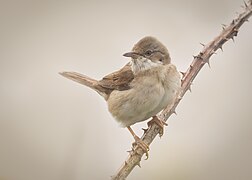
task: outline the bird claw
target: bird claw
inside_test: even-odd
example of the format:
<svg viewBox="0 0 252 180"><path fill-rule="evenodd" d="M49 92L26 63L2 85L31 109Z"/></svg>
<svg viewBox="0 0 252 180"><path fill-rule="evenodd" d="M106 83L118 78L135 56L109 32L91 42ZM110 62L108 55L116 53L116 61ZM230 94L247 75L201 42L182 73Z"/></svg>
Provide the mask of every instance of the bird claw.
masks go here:
<svg viewBox="0 0 252 180"><path fill-rule="evenodd" d="M153 118L153 119L147 123L148 127L149 127L154 123L158 125L160 129L159 133L159 137L162 137L164 133L164 126L168 126L168 124L164 121L160 119L156 116L154 117Z"/></svg>
<svg viewBox="0 0 252 180"><path fill-rule="evenodd" d="M135 141L132 145L134 147L138 146L137 145L143 150L146 155L146 159L145 159L146 161L149 157L148 150L149 152L149 146L141 139L137 136L134 137ZM133 151L136 151L135 147Z"/></svg>

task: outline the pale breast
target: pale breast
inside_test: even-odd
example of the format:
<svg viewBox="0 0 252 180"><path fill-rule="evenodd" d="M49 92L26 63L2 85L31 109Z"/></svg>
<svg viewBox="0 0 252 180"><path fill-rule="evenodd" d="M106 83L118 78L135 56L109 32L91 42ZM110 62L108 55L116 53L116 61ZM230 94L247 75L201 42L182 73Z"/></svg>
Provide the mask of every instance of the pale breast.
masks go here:
<svg viewBox="0 0 252 180"><path fill-rule="evenodd" d="M162 83L163 83L164 91L165 92L160 102L156 108L151 112L149 112L149 115L150 117L155 115L159 112L165 108L169 105L170 105L174 102L175 98L181 87L181 76L174 65L170 64L166 65L165 65L161 72L162 72L160 75Z"/></svg>
<svg viewBox="0 0 252 180"><path fill-rule="evenodd" d="M153 71L149 71L148 75L144 74L138 76L133 80L131 84L132 88L127 90L123 91L114 90L107 101L109 110L116 120L124 127L129 126L138 122L143 121L155 115L163 109L170 103L172 103L178 90L180 87L180 76L176 69L176 67L172 65L165 65L164 67L157 69L153 68Z"/></svg>
<svg viewBox="0 0 252 180"><path fill-rule="evenodd" d="M174 64L168 64L170 65L166 65L165 68L164 75L165 73L165 78L163 82L164 82L165 94L162 101L160 103L160 107L161 105L162 109L164 108L171 103L173 103L174 100L177 94L180 90L181 86L181 74L177 71L176 66L172 65Z"/></svg>
<svg viewBox="0 0 252 180"><path fill-rule="evenodd" d="M129 126L137 122L145 120L156 114L150 113L151 111L152 113L159 104L163 97L165 93L163 86L162 88L162 83L152 83L158 81L155 76L149 76L143 79L138 79L134 80L133 84L133 88L125 91L113 91L110 96L108 100L108 106L109 110L116 120L124 127ZM138 80L142 80L139 83Z"/></svg>

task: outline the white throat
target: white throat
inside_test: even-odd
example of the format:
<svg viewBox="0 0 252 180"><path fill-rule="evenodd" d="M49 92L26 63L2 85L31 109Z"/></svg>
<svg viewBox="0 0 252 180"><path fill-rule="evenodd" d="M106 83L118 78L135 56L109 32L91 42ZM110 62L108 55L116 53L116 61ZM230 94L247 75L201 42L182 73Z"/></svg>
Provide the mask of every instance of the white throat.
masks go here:
<svg viewBox="0 0 252 180"><path fill-rule="evenodd" d="M158 61L156 62L151 61L151 60L141 56L137 59L132 59L131 64L131 68L134 74L136 74L143 71L148 70L155 67L162 66L162 63Z"/></svg>

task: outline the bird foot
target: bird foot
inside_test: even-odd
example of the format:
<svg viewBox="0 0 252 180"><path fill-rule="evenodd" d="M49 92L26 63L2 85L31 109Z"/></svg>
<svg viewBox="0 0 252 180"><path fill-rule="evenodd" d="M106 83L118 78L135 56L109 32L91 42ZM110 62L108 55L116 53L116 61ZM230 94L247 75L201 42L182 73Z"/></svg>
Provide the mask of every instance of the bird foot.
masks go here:
<svg viewBox="0 0 252 180"><path fill-rule="evenodd" d="M168 124L164 121L160 119L156 116L155 116L151 119L153 120L150 120L147 124L149 128L153 123L154 123L158 125L160 129L159 134L159 138L160 136L161 138L164 133L164 126L168 126Z"/></svg>
<svg viewBox="0 0 252 180"><path fill-rule="evenodd" d="M134 136L135 142L131 145L134 147L138 146L137 145L143 150L146 155L146 159L144 160L147 160L149 156L148 151L149 151L149 147L148 144L145 143L142 139L137 136ZM133 149L134 152L136 149Z"/></svg>

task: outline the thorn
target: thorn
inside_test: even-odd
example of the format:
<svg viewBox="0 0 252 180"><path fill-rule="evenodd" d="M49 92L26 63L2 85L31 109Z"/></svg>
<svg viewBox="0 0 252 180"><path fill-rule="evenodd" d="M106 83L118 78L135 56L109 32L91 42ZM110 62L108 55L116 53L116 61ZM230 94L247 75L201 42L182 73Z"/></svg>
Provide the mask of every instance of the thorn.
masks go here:
<svg viewBox="0 0 252 180"><path fill-rule="evenodd" d="M213 49L211 53L216 55L217 54ZM207 60L206 61L207 63ZM208 61L209 61L209 60L208 59Z"/></svg>
<svg viewBox="0 0 252 180"><path fill-rule="evenodd" d="M131 157L134 150L133 149L133 147L132 149L127 151L130 155Z"/></svg>
<svg viewBox="0 0 252 180"><path fill-rule="evenodd" d="M235 28L234 28L233 32L234 30L234 35L232 36L237 36L238 32L238 30L239 29Z"/></svg>
<svg viewBox="0 0 252 180"><path fill-rule="evenodd" d="M142 128L142 129L144 132L144 134L147 132L148 128L144 129L146 128Z"/></svg>
<svg viewBox="0 0 252 180"><path fill-rule="evenodd" d="M205 44L201 43L200 43L204 48L205 46Z"/></svg>
<svg viewBox="0 0 252 180"><path fill-rule="evenodd" d="M190 83L188 87L188 89L192 94L192 88L191 90L192 83Z"/></svg>
<svg viewBox="0 0 252 180"><path fill-rule="evenodd" d="M226 27L222 26L222 29L225 30L225 28Z"/></svg>
<svg viewBox="0 0 252 180"><path fill-rule="evenodd" d="M191 64L190 66L191 70L193 67Z"/></svg>
<svg viewBox="0 0 252 180"><path fill-rule="evenodd" d="M211 69L210 61L208 59L207 65L208 63L209 68Z"/></svg>
<svg viewBox="0 0 252 180"><path fill-rule="evenodd" d="M193 58L200 58L200 57L202 54L200 51L199 55L193 55ZM201 43L200 42L200 44L201 44Z"/></svg>
<svg viewBox="0 0 252 180"><path fill-rule="evenodd" d="M246 8L248 7L247 3L244 1L243 1Z"/></svg>
<svg viewBox="0 0 252 180"><path fill-rule="evenodd" d="M192 84L194 83L190 82L188 86L188 87L187 91L188 89L191 93L192 91Z"/></svg>
<svg viewBox="0 0 252 180"><path fill-rule="evenodd" d="M227 41L230 39L228 38L223 38Z"/></svg>
<svg viewBox="0 0 252 180"><path fill-rule="evenodd" d="M223 49L222 46L218 47L220 48L223 53Z"/></svg>
<svg viewBox="0 0 252 180"><path fill-rule="evenodd" d="M231 38L234 43L235 41L233 35Z"/></svg>
<svg viewBox="0 0 252 180"><path fill-rule="evenodd" d="M176 116L177 114L175 110L176 109L172 110L172 115L174 113Z"/></svg>
<svg viewBox="0 0 252 180"><path fill-rule="evenodd" d="M134 141L132 144L132 152L136 153L135 152L137 151L134 150L137 145L136 141L135 143Z"/></svg>
<svg viewBox="0 0 252 180"><path fill-rule="evenodd" d="M196 59L202 59L201 55L202 57L202 53L202 52L198 54L200 55L194 56L193 54L193 58Z"/></svg>
<svg viewBox="0 0 252 180"><path fill-rule="evenodd" d="M183 77L185 76L186 72L179 71L181 72L179 73L181 73Z"/></svg>
<svg viewBox="0 0 252 180"><path fill-rule="evenodd" d="M233 19L231 24L234 25L235 23L235 21Z"/></svg>
<svg viewBox="0 0 252 180"><path fill-rule="evenodd" d="M247 20L246 18L245 22L249 22L248 18Z"/></svg>
<svg viewBox="0 0 252 180"><path fill-rule="evenodd" d="M129 150L125 152L132 153L133 150Z"/></svg>
<svg viewBox="0 0 252 180"><path fill-rule="evenodd" d="M136 165L140 167L141 169L140 160Z"/></svg>
<svg viewBox="0 0 252 180"><path fill-rule="evenodd" d="M210 62L209 58L204 62L208 64L209 68L211 68ZM218 54L214 52L213 54Z"/></svg>
<svg viewBox="0 0 252 180"><path fill-rule="evenodd" d="M126 160L125 163L126 167L128 164Z"/></svg>

